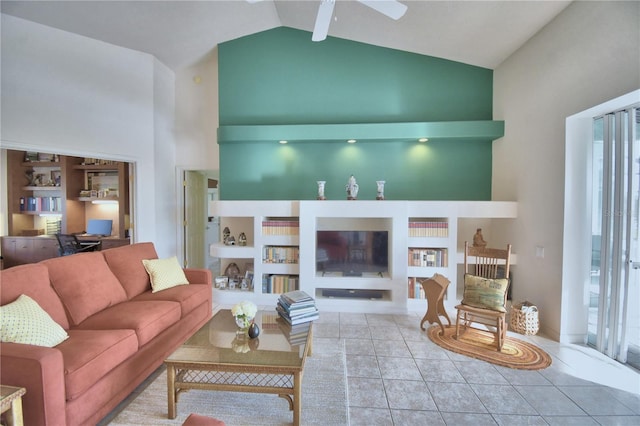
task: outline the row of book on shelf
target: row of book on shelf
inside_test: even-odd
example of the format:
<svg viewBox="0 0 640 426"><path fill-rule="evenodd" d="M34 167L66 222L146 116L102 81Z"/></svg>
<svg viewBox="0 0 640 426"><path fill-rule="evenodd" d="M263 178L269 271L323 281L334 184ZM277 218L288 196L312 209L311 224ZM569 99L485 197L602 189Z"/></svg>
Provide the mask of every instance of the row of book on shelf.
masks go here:
<svg viewBox="0 0 640 426"><path fill-rule="evenodd" d="M299 221L295 220L266 220L262 222L262 231L263 235L299 235Z"/></svg>
<svg viewBox="0 0 640 426"><path fill-rule="evenodd" d="M62 211L62 198L58 196L52 197L36 197L31 196L27 197L20 197L20 211L35 211L54 212L58 212Z"/></svg>
<svg viewBox="0 0 640 426"><path fill-rule="evenodd" d="M442 221L419 221L415 222L409 222L409 237L448 237L448 222Z"/></svg>
<svg viewBox="0 0 640 426"><path fill-rule="evenodd" d="M448 267L448 250L443 248L408 248L408 266L425 267Z"/></svg>
<svg viewBox="0 0 640 426"><path fill-rule="evenodd" d="M314 299L305 292L300 290L287 292L280 295L276 305L276 312L286 324L282 327L291 345L303 344L306 341L312 321L319 318L319 314Z"/></svg>
<svg viewBox="0 0 640 426"><path fill-rule="evenodd" d="M299 248L295 246L264 246L262 251L262 255L263 263L290 264L297 264L299 260Z"/></svg>
<svg viewBox="0 0 640 426"><path fill-rule="evenodd" d="M284 293L297 290L299 289L299 276L295 275L287 275L273 274L271 275L263 274L262 287L262 293Z"/></svg>
<svg viewBox="0 0 640 426"><path fill-rule="evenodd" d="M421 280L424 278L408 277L408 298L415 299L425 299L426 297L424 290L421 284Z"/></svg>

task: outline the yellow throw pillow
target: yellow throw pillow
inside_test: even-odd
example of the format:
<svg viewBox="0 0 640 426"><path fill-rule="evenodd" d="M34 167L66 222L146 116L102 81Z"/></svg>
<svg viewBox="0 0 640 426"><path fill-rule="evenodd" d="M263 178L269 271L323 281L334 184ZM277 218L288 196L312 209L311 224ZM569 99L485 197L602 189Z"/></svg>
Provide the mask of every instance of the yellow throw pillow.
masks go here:
<svg viewBox="0 0 640 426"><path fill-rule="evenodd" d="M177 259L175 256L170 258L164 259L142 260L145 269L150 277L152 289L153 293L174 287L176 286L189 284L184 272Z"/></svg>
<svg viewBox="0 0 640 426"><path fill-rule="evenodd" d="M464 281L464 291L462 303L466 305L481 308L488 309L500 312L507 312L504 305L505 297L509 283L508 279L504 278L496 279L490 279L469 274L465 274Z"/></svg>
<svg viewBox="0 0 640 426"><path fill-rule="evenodd" d="M49 347L53 347L61 343L69 337L67 333L60 325L56 323L46 311L42 309L38 303L28 296L23 294L18 297L15 301L0 307L0 341Z"/></svg>

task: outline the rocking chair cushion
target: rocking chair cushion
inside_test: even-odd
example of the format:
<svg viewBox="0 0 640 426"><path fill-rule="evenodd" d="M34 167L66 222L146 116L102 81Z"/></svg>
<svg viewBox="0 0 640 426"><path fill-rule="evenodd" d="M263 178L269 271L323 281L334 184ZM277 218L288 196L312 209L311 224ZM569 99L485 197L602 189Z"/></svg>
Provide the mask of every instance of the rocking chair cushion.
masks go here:
<svg viewBox="0 0 640 426"><path fill-rule="evenodd" d="M509 282L507 278L492 279L476 276L469 274L465 274L464 281L464 291L462 304L474 307L492 310L499 312L506 312L505 303L505 295L508 288Z"/></svg>

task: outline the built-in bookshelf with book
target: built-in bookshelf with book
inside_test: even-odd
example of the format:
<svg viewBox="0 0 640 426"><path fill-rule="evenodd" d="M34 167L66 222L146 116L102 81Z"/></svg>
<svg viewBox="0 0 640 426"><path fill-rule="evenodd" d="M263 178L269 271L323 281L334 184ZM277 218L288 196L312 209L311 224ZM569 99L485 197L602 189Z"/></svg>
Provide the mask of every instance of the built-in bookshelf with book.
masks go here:
<svg viewBox="0 0 640 426"><path fill-rule="evenodd" d="M299 222L298 218L276 218L267 217L262 222L262 234L265 236L299 236Z"/></svg>
<svg viewBox="0 0 640 426"><path fill-rule="evenodd" d="M274 274L263 274L262 283L262 294L280 294L293 291L300 289L299 284L299 275Z"/></svg>
<svg viewBox="0 0 640 426"><path fill-rule="evenodd" d="M229 262L235 262L241 267L253 260L255 277L253 291L215 291L216 300L223 304L232 304L247 299L262 305L274 304L282 293L295 289L300 289L313 297L319 309L350 312L402 312L407 310L424 312L426 302L422 299L421 280L441 274L451 281L445 296L450 310L459 300L456 293L459 289L458 271L461 261L460 248L465 239L471 238L477 227L486 228L486 234L494 243L490 230L493 222L517 217L517 202L471 201L321 200L217 200L210 203L210 215L220 217L220 231L227 225L237 241L239 232L246 232L247 246L225 246L221 243L210 245L211 256L220 258L221 273ZM362 270L362 259L374 258L374 254L352 244L342 249L343 257L351 265L346 274L337 265L323 259L323 250L330 250L318 244L320 234L327 231L340 231L344 230L387 234L388 240L380 246L387 249L384 259L386 263L384 273ZM269 257L282 250L298 251L298 263L286 263L289 255L276 254L274 261ZM410 254L419 257L421 267L408 260Z"/></svg>
<svg viewBox="0 0 640 426"><path fill-rule="evenodd" d="M409 218L409 231L408 233L409 237L432 237L447 238L449 235L449 224L446 218Z"/></svg>
<svg viewBox="0 0 640 426"><path fill-rule="evenodd" d="M413 299L427 299L423 288L421 284L422 277L408 277L408 288L407 290L408 298Z"/></svg>
<svg viewBox="0 0 640 426"><path fill-rule="evenodd" d="M35 214L46 213L61 213L63 210L63 200L61 196L29 196L20 198L20 213L28 213L30 212Z"/></svg>
<svg viewBox="0 0 640 426"><path fill-rule="evenodd" d="M422 248L410 247L408 250L408 266L421 267L435 267L439 268L448 267L448 248Z"/></svg>
<svg viewBox="0 0 640 426"><path fill-rule="evenodd" d="M262 255L262 261L266 264L298 264L299 258L299 246L269 246L263 246Z"/></svg>

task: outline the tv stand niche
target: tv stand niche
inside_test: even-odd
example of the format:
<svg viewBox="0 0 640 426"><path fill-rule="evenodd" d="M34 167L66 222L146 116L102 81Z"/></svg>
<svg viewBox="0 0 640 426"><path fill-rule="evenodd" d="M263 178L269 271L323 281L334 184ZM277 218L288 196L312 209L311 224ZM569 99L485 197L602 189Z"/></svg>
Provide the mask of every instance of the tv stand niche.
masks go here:
<svg viewBox="0 0 640 426"><path fill-rule="evenodd" d="M246 246L226 246L221 242L210 246L210 254L221 259L221 275L228 263L251 264L254 281L253 291L214 290L220 303L229 304L250 299L258 304L275 305L280 294L273 291L263 292L262 278L274 273L293 274L299 279L299 288L315 298L318 308L326 311L399 313L409 311L424 311L426 302L412 296L409 287L412 280L431 277L436 273L445 275L451 282L444 300L446 309L452 309L459 300L456 294L458 267L462 257L458 252L464 240L472 237L468 230L480 223L484 226L494 220L517 218L517 203L497 201L413 201L373 200L341 201L337 200L269 201L220 201L210 202L210 214L221 217L221 230L225 223L231 224L231 234L237 237L238 233L245 232L249 240ZM386 231L388 235L388 267L384 273L359 271L355 268L340 270L324 267L317 254L317 231L337 229ZM273 245L293 246L300 251L297 263L276 265L263 262L263 250ZM264 235L263 222L274 217L295 222L300 232L294 236ZM425 265L410 264L409 254L425 252ZM458 225L466 220L462 235L458 238Z"/></svg>

